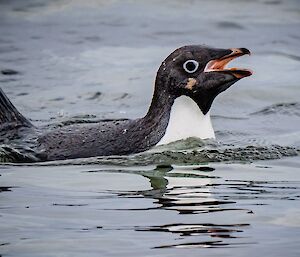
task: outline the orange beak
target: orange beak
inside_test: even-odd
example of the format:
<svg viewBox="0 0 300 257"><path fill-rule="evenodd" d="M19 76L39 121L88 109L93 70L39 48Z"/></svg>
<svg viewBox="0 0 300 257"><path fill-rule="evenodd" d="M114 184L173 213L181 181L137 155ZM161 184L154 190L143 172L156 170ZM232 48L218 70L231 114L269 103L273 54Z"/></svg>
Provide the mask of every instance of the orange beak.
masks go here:
<svg viewBox="0 0 300 257"><path fill-rule="evenodd" d="M232 60L236 58L247 54L249 55L251 54L249 50L245 48L231 48L232 53L221 58L209 61L206 66L204 70L204 72L226 72L231 74L237 78L239 79L250 76L254 73L249 69L239 68L232 67L234 68L225 68L226 65Z"/></svg>

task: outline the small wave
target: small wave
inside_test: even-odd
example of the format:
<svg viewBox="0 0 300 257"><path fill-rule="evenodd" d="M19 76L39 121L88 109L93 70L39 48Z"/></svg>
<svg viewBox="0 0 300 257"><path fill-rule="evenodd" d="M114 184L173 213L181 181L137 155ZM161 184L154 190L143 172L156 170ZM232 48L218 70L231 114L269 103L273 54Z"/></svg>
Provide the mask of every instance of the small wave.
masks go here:
<svg viewBox="0 0 300 257"><path fill-rule="evenodd" d="M213 119L217 119L232 120L246 120L249 118L245 117L236 117L232 116L216 115L211 115L212 120Z"/></svg>
<svg viewBox="0 0 300 257"><path fill-rule="evenodd" d="M219 28L224 29L230 29L241 30L245 30L246 28L240 24L235 22L229 21L220 21L222 22L218 22L217 25Z"/></svg>
<svg viewBox="0 0 300 257"><path fill-rule="evenodd" d="M263 51L265 52L261 52L258 54L266 55L270 55L281 56L292 60L299 61L300 61L300 56L294 54L286 53L278 51Z"/></svg>
<svg viewBox="0 0 300 257"><path fill-rule="evenodd" d="M253 113L250 114L252 115L269 115L273 114L290 115L300 116L300 103L296 102L291 102L293 103L280 103L276 104L263 108L263 109Z"/></svg>

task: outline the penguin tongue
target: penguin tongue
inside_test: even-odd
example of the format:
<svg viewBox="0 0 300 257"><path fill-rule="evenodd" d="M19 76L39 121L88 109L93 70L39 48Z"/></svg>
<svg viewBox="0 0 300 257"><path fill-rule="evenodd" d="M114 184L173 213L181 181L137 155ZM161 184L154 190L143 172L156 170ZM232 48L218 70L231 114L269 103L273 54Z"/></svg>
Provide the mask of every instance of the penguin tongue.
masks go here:
<svg viewBox="0 0 300 257"><path fill-rule="evenodd" d="M233 48L229 50L233 51L232 52L231 54L224 56L221 58L209 61L206 66L204 70L204 72L224 72L232 74L234 76L239 79L244 77L251 76L253 72L249 69L239 68L232 67L234 68L225 68L226 65L232 60L236 58L247 54L249 55L251 54L249 50L245 48Z"/></svg>

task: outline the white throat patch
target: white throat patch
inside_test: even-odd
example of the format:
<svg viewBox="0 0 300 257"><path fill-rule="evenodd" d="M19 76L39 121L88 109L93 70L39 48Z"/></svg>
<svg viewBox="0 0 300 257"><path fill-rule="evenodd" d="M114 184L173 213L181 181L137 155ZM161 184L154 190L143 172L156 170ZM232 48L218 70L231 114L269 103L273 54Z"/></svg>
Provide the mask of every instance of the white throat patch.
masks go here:
<svg viewBox="0 0 300 257"><path fill-rule="evenodd" d="M162 138L157 145L161 145L166 144L179 140L186 139L190 137L194 137L202 139L215 138L214 130L212 126L209 111L205 116L202 112L196 103L190 98L186 96L181 96L176 99L172 107L170 115L170 119L165 134Z"/></svg>

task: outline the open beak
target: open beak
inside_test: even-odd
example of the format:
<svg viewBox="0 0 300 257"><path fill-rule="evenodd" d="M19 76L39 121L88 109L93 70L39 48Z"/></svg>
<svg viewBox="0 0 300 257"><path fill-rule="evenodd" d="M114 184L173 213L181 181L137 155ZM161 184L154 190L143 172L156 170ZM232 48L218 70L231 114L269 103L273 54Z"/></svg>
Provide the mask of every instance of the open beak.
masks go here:
<svg viewBox="0 0 300 257"><path fill-rule="evenodd" d="M221 57L222 58L212 60L208 62L204 70L204 72L224 72L232 74L232 75L238 79L245 78L243 77L251 76L253 72L251 70L242 68L234 68L236 67L230 68L225 68L226 65L232 60L236 58L247 54L249 55L251 54L249 50L245 48L231 48L233 49L229 49L233 52L228 55Z"/></svg>

